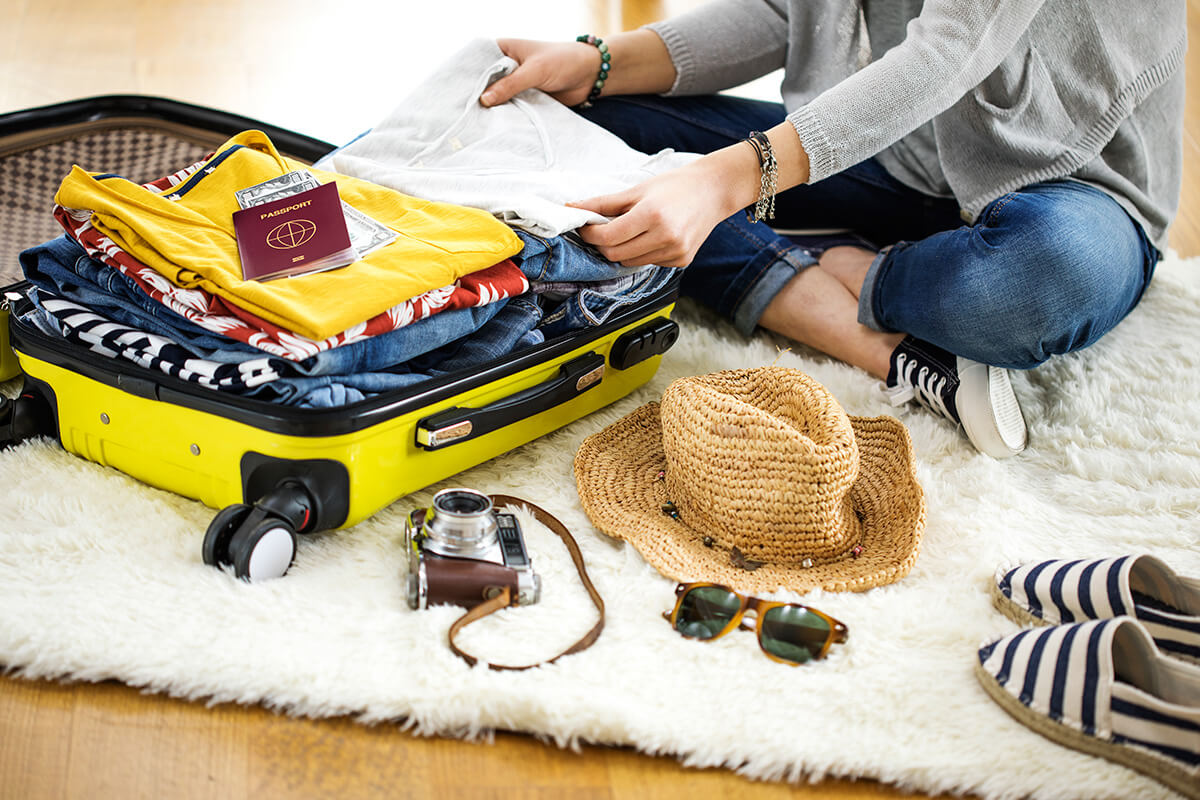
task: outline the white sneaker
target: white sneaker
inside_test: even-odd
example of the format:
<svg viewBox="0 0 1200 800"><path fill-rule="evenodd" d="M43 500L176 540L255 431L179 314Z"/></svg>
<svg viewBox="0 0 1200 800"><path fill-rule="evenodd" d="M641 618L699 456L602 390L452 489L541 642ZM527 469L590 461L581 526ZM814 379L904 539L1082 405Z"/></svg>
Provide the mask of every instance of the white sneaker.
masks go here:
<svg viewBox="0 0 1200 800"><path fill-rule="evenodd" d="M995 458L1005 458L1021 452L1027 444L1027 429L1018 401L1012 389L1007 370L956 356L933 344L907 336L892 353L890 374L884 390L895 407L913 400L961 426L970 442L981 452Z"/></svg>

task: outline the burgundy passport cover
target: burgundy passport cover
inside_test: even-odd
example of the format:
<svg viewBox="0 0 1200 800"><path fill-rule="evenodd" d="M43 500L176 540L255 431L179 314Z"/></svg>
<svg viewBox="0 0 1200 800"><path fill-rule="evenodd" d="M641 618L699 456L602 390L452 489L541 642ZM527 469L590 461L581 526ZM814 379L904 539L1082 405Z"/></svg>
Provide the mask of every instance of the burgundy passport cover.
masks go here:
<svg viewBox="0 0 1200 800"><path fill-rule="evenodd" d="M262 280L343 266L355 260L336 184L332 182L282 199L234 212L233 219L244 279Z"/></svg>

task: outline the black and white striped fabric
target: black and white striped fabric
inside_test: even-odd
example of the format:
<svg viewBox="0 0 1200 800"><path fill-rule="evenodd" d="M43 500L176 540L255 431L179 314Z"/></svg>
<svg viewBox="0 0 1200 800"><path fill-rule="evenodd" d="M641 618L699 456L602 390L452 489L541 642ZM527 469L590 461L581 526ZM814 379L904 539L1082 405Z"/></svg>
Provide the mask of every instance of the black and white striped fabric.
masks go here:
<svg viewBox="0 0 1200 800"><path fill-rule="evenodd" d="M64 339L87 347L94 352L111 358L118 357L181 379L216 389L247 390L280 378L280 360L272 357L251 358L233 363L224 363L198 358L170 339L114 322L74 302L42 294L39 305L51 318L43 323L53 322Z"/></svg>
<svg viewBox="0 0 1200 800"><path fill-rule="evenodd" d="M1158 646L1164 653L1200 662L1200 580L1178 576L1161 560L1149 555L1130 556L1105 559L1041 561L997 572L997 588L1008 601L1049 625L1130 615L1144 624Z"/></svg>
<svg viewBox="0 0 1200 800"><path fill-rule="evenodd" d="M980 680L995 682L988 692L1019 720L1057 741L1126 764L1163 780L1155 771L1170 774L1168 784L1200 787L1200 667L1161 655L1143 624L1128 616L1025 630L983 646L979 651ZM1070 730L1063 736L1047 720Z"/></svg>

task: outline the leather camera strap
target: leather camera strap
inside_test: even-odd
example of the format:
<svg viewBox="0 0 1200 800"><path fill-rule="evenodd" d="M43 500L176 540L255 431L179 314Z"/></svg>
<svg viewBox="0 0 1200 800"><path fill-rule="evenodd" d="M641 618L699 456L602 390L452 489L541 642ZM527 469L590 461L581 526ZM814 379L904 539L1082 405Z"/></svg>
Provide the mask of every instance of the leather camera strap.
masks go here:
<svg viewBox="0 0 1200 800"><path fill-rule="evenodd" d="M561 657L584 650L596 641L602 632L605 621L605 607L601 597L588 576L580 549L566 527L554 516L529 501L506 495L492 495L491 499L495 508L513 505L527 507L538 521L547 527L562 539L569 552L584 586L599 612L599 618L595 624L583 637L568 648L552 658L537 663L519 666L487 664L489 669L500 671L515 671L528 669L557 661ZM510 589L506 586L498 595L471 609L451 625L448 636L450 649L472 666L478 662L477 658L461 650L455 643L455 635L469 624L510 605L512 601Z"/></svg>

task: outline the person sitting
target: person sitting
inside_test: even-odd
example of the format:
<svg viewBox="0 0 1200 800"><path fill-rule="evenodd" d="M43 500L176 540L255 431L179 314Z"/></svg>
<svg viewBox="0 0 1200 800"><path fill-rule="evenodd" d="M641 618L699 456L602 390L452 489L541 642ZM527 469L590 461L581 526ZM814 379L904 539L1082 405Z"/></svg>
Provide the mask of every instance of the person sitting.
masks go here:
<svg viewBox="0 0 1200 800"><path fill-rule="evenodd" d="M1152 0L1135 14L1117 0L1011 0L982 4L959 0L717 0L678 16L609 37L555 43L508 38L496 41L517 66L481 93L482 105L501 104L529 87L545 91L643 152L671 148L705 154L682 168L659 174L627 190L574 203L610 219L579 232L607 258L623 264L685 267L681 291L726 316L745 335L763 326L880 377L895 405L914 400L959 424L976 449L998 458L1024 450L1028 431L1007 371L1028 369L1096 342L1134 308L1149 284L1179 203L1187 9L1184 0ZM781 103L715 94L782 68ZM789 236L787 229L837 230L837 235Z"/></svg>

